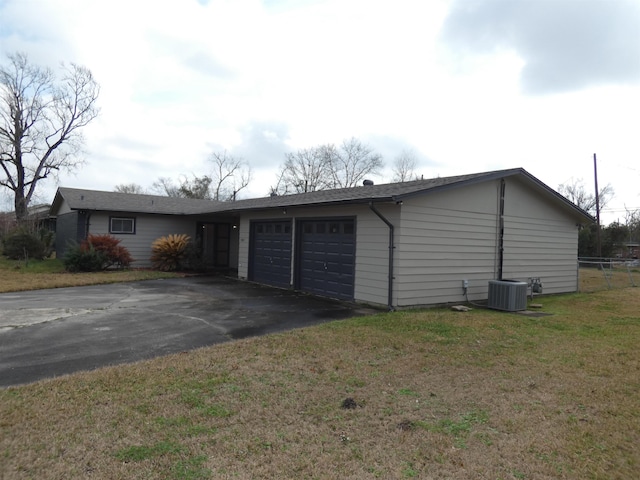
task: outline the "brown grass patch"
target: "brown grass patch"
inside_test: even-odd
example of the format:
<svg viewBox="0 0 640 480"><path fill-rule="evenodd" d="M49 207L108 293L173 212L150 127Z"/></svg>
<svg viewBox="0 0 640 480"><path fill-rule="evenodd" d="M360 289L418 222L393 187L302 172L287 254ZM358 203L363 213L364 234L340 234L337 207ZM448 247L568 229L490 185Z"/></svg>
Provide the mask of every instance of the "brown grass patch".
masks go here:
<svg viewBox="0 0 640 480"><path fill-rule="evenodd" d="M139 269L113 270L90 273L70 273L65 271L61 261L54 259L48 259L41 261L30 261L26 263L22 261L13 261L0 256L0 293L42 289L80 286L115 283L166 278L179 276L179 274Z"/></svg>
<svg viewBox="0 0 640 480"><path fill-rule="evenodd" d="M609 289L626 288L632 286L640 286L640 270L636 267L627 267L623 265L619 265L612 268L581 267L579 270L579 278L580 292L592 292Z"/></svg>
<svg viewBox="0 0 640 480"><path fill-rule="evenodd" d="M550 316L535 318L484 310L458 313L442 310L405 311L352 319L265 337L244 340L127 366L109 368L0 391L0 478L126 478L130 479L273 478L363 479L368 478L636 479L640 470L640 409L637 398L640 393L640 297L637 288L539 299Z"/></svg>

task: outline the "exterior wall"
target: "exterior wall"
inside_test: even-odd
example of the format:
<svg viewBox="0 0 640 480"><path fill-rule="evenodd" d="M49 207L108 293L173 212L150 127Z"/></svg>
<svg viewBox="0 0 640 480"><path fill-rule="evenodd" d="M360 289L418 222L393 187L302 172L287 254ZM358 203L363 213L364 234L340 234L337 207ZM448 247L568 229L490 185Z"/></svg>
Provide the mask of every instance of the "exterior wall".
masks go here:
<svg viewBox="0 0 640 480"><path fill-rule="evenodd" d="M472 300L486 299L488 294L488 281L495 278L497 269L497 241L499 221L499 182L486 182L459 189L451 189L411 198L404 201L402 206L401 223L396 241L397 245L396 280L397 306L402 307L466 301L461 283L465 279L469 281L468 298Z"/></svg>
<svg viewBox="0 0 640 480"><path fill-rule="evenodd" d="M55 249L57 258L62 258L64 255L68 246L74 243L78 243L84 239L86 231L86 226L85 221L86 215L84 212L70 211L62 215L58 215L56 225Z"/></svg>
<svg viewBox="0 0 640 480"><path fill-rule="evenodd" d="M354 296L355 301L386 305L388 296L388 245L389 231L387 226L366 206L345 206L311 208L297 207L288 207L286 216L281 209L259 212L253 212L243 215L239 224L238 271L239 278L246 279L248 275L250 221L255 220L280 220L291 219L293 223L293 236L291 284L293 285L296 253L295 248L296 220L332 217L356 217L356 253ZM393 223L398 220L398 208L394 205L380 205L376 207Z"/></svg>
<svg viewBox="0 0 640 480"><path fill-rule="evenodd" d="M466 300L462 286L462 280L469 280L468 297L470 301L487 299L489 280L498 278L499 268L500 180L460 188L436 192L404 201L402 208L402 224L397 241L398 246L396 275L397 307L462 302ZM545 294L577 291L577 252L578 238L577 217L560 207L556 200L517 178L508 177L505 186L502 278L526 281L532 277L541 277Z"/></svg>
<svg viewBox="0 0 640 480"><path fill-rule="evenodd" d="M557 204L521 182L516 178L507 179L505 198L505 224L503 278L526 281L531 277L541 277L544 293L561 293L577 291L578 285L577 265L578 235L577 219L571 216L568 212L558 209Z"/></svg>
<svg viewBox="0 0 640 480"><path fill-rule="evenodd" d="M187 234L194 240L196 233L196 222L195 218L166 215L154 215L100 212L93 212L89 220L90 233L98 235L109 234L109 218L112 216L136 218L135 234L111 234L121 240L121 245L127 248L134 260L133 267L150 267L151 245L153 241L160 237L171 234Z"/></svg>

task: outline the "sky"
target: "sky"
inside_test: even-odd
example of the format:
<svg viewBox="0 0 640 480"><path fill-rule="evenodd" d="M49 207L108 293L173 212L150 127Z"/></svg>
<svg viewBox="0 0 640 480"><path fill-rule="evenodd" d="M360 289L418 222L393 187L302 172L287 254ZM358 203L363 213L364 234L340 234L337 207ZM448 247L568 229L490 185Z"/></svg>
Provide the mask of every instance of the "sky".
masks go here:
<svg viewBox="0 0 640 480"><path fill-rule="evenodd" d="M250 163L254 179L239 198L267 196L287 153L355 137L382 155L387 168L373 179L375 183L389 183L394 158L411 151L418 161L416 173L426 178L522 167L552 188L581 180L587 190L594 191L594 154L596 154L599 186L611 184L616 194L602 214L603 223L624 220L626 210L640 210L640 0L109 0L0 0L0 63L11 53L25 52L31 62L58 70L60 62L80 64L90 69L100 85L100 116L84 129L86 163L81 169L39 186L39 202L51 202L57 185L111 191L118 184L136 183L148 189L160 177L200 176L211 172L210 153L225 151Z"/></svg>

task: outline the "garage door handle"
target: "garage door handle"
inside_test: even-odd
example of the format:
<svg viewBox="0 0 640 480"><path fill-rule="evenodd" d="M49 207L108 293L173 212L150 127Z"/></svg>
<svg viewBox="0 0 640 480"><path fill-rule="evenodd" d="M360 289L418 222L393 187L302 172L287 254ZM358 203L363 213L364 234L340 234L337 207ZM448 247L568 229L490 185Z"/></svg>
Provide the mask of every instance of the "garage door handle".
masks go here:
<svg viewBox="0 0 640 480"><path fill-rule="evenodd" d="M324 262L324 267L325 271L328 270L328 267L326 262Z"/></svg>

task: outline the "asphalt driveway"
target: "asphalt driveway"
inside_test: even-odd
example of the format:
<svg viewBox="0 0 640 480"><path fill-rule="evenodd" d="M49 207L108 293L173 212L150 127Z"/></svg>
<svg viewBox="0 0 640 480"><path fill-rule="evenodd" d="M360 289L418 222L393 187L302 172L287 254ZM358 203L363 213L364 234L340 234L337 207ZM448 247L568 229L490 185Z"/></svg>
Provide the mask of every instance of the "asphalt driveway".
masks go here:
<svg viewBox="0 0 640 480"><path fill-rule="evenodd" d="M211 345L235 339L282 331L370 313L374 310L355 305L240 281L220 276L210 277L197 277L0 294L0 387L21 384L103 366L127 363Z"/></svg>

